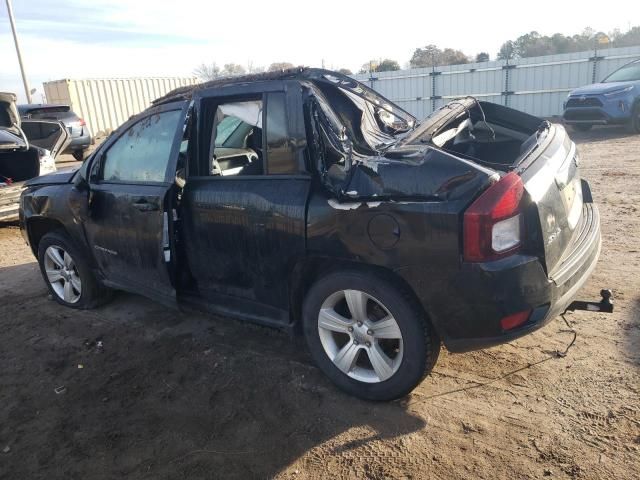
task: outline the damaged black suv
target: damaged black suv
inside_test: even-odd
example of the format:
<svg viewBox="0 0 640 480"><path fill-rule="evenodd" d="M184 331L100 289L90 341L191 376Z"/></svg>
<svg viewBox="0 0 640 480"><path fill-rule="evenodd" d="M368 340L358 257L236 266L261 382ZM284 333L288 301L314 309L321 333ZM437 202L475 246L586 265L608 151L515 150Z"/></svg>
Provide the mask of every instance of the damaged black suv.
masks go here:
<svg viewBox="0 0 640 480"><path fill-rule="evenodd" d="M121 126L73 173L60 173L31 180L22 196L20 215L23 234L39 261L42 274L55 301L73 308L92 308L109 298L112 289L132 291L171 305L195 305L212 312L303 332L311 354L321 369L341 388L362 398L384 401L408 394L435 365L441 343L455 353L503 343L533 331L564 311L596 265L601 246L599 217L587 183L579 177L577 151L562 126L499 105L466 98L453 101L419 123L412 116L361 83L338 73L315 69L294 69L281 72L219 80L173 91Z"/></svg>

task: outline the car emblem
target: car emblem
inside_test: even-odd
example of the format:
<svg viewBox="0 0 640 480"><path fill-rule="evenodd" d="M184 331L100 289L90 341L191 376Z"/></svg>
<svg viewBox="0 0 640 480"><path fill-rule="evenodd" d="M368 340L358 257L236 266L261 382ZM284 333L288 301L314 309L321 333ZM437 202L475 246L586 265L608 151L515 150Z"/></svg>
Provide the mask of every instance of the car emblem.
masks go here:
<svg viewBox="0 0 640 480"><path fill-rule="evenodd" d="M582 96L580 98L579 96L579 100L582 102L585 102L586 100L586 96Z"/></svg>

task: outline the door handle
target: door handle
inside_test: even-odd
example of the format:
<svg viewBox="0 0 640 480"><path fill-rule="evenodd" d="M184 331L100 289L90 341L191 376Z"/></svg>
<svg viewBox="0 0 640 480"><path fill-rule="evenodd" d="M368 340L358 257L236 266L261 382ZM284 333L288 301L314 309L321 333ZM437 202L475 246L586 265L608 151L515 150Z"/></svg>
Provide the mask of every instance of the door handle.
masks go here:
<svg viewBox="0 0 640 480"><path fill-rule="evenodd" d="M131 205L140 211L157 211L159 208L157 204L148 202L146 199L142 199L135 202Z"/></svg>

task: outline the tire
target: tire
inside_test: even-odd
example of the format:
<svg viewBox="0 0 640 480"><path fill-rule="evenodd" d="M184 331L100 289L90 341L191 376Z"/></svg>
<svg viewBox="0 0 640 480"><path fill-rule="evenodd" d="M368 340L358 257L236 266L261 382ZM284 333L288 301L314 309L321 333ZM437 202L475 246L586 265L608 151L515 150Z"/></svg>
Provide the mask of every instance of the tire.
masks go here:
<svg viewBox="0 0 640 480"><path fill-rule="evenodd" d="M582 132L586 132L592 129L593 125L591 124L575 124L571 126L575 131Z"/></svg>
<svg viewBox="0 0 640 480"><path fill-rule="evenodd" d="M318 367L342 390L361 399L376 401L387 401L403 397L413 390L433 368L439 355L440 340L415 299L409 294L387 279L356 271L331 273L317 281L307 293L303 306L303 326L305 339L311 354ZM359 314L351 315L351 310L358 311L358 305L364 305ZM355 321L359 318L364 318L363 322ZM385 320L384 327L379 322ZM395 321L395 327L389 320Z"/></svg>
<svg viewBox="0 0 640 480"><path fill-rule="evenodd" d="M91 270L85 257L65 232L58 230L45 234L41 239L38 246L38 261L43 278L53 299L62 305L78 309L89 309L97 307L111 299L112 291L99 283ZM53 277L58 280L52 281Z"/></svg>
<svg viewBox="0 0 640 480"><path fill-rule="evenodd" d="M640 100L635 105L632 112L632 117L628 125L628 130L632 133L636 134L640 134Z"/></svg>
<svg viewBox="0 0 640 480"><path fill-rule="evenodd" d="M81 161L80 162L84 160L84 150L74 150L72 153L73 158L77 161Z"/></svg>

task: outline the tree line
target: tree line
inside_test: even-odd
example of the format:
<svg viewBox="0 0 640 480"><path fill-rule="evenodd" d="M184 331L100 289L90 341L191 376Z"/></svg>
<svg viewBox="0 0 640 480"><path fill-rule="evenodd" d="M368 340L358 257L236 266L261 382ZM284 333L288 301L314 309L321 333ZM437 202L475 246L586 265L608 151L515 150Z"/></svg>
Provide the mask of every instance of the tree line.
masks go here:
<svg viewBox="0 0 640 480"><path fill-rule="evenodd" d="M287 62L274 62L267 67L259 66L254 66L250 61L246 67L240 64L232 63L225 64L221 67L215 62L210 64L202 63L193 70L193 74L197 77L203 80L212 80L217 78L242 75L247 74L277 71L294 68L294 64Z"/></svg>
<svg viewBox="0 0 640 480"><path fill-rule="evenodd" d="M547 36L534 31L522 35L515 39L504 42L495 56L496 60L507 60L520 58L585 51L600 48L620 47L640 45L640 26L636 26L623 33L618 29L608 33L597 31L588 27L578 34L566 36L560 33ZM405 68L419 68L463 64L475 62L486 62L492 60L488 52L480 52L470 57L460 50L449 48L440 48L432 43L415 49ZM291 62L276 62L266 67L257 67L249 63L246 68L239 64L231 63L218 67L216 63L199 65L194 71L194 75L204 80L208 80L220 77L280 70L295 67ZM401 64L395 60L386 58L369 61L363 64L357 73L379 72L401 70ZM340 72L347 75L352 75L353 71L341 67Z"/></svg>

